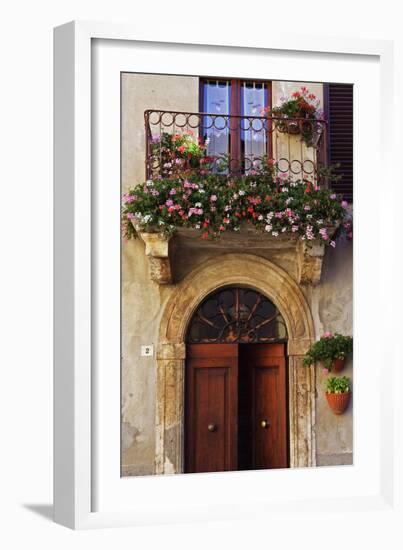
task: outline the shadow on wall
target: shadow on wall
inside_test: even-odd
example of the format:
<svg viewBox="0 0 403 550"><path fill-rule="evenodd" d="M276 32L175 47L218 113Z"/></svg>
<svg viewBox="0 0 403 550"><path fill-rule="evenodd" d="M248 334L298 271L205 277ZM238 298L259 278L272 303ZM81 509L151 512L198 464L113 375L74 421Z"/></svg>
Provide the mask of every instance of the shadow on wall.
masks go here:
<svg viewBox="0 0 403 550"><path fill-rule="evenodd" d="M54 511L53 506L52 504L23 504L23 507L28 510L40 516L45 519L53 522L53 515Z"/></svg>

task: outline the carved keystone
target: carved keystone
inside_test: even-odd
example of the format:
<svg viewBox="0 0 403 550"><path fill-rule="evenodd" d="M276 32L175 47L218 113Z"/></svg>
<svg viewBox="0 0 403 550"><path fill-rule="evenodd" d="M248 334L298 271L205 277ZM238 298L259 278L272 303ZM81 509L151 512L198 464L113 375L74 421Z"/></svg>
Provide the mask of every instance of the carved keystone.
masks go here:
<svg viewBox="0 0 403 550"><path fill-rule="evenodd" d="M149 260L150 278L158 284L171 284L173 281L169 255L169 242L170 238L161 233L148 233L140 232L139 235L146 244L145 253Z"/></svg>

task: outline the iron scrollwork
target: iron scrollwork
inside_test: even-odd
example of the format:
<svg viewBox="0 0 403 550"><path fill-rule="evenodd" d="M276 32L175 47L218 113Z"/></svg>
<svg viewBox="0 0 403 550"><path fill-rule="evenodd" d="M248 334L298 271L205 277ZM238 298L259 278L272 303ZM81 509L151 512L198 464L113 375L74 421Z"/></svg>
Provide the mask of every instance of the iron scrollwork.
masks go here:
<svg viewBox="0 0 403 550"><path fill-rule="evenodd" d="M223 288L207 297L197 309L190 323L187 339L188 343L261 343L286 341L287 336L286 326L283 318L277 308L267 297L252 289L237 287Z"/></svg>

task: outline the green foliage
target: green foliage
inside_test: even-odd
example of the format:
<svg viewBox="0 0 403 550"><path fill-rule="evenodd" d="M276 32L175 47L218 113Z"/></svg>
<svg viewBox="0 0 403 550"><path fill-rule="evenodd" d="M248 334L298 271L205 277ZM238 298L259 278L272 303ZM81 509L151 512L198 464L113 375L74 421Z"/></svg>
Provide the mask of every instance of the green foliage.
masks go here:
<svg viewBox="0 0 403 550"><path fill-rule="evenodd" d="M338 394L342 393L346 393L350 391L350 379L345 376L341 377L328 377L325 381L325 385L326 393L334 393Z"/></svg>
<svg viewBox="0 0 403 550"><path fill-rule="evenodd" d="M319 362L323 363L324 367L330 371L334 360L337 359L343 359L353 351L353 341L352 337L339 334L332 335L331 333L327 332L320 339L320 340L312 344L304 358L303 363L306 367Z"/></svg>
<svg viewBox="0 0 403 550"><path fill-rule="evenodd" d="M186 171L198 170L202 168L209 169L209 163L205 153L206 146L197 140L194 136L192 132L173 134L166 132L162 132L161 136L154 138L151 142L151 151L152 165L158 167L158 174L164 177L175 177Z"/></svg>
<svg viewBox="0 0 403 550"><path fill-rule="evenodd" d="M314 94L310 93L306 87L302 86L299 91L294 92L289 98L283 98L282 103L272 108L267 107L263 110L263 114L269 115L275 119L281 119L285 120L275 120L274 125L280 132L301 133L301 138L309 148L314 145L314 140L317 132L321 130L322 126L320 122L316 123L323 115L323 111L319 107L320 101ZM297 122L289 119L304 119Z"/></svg>
<svg viewBox="0 0 403 550"><path fill-rule="evenodd" d="M217 238L225 231L240 231L243 224L249 224L258 230L276 238L284 234L307 241L318 238L327 244L335 245L328 233L328 228L333 228L344 221L346 214L345 204L341 201L341 197L306 180L293 181L278 174L274 164L266 161L257 173L235 177L208 172L203 176L192 174L149 180L135 187L123 196L122 222L125 238L134 237L136 233L133 224L142 231L157 231L167 234L173 233L177 227L186 227L200 230L202 238Z"/></svg>

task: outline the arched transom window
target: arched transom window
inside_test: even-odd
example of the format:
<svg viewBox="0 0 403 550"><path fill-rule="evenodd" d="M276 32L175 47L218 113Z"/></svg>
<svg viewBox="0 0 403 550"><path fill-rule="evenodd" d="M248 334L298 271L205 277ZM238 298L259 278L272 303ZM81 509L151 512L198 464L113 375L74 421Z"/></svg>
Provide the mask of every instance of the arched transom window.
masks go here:
<svg viewBox="0 0 403 550"><path fill-rule="evenodd" d="M262 294L250 288L230 287L221 289L210 295L201 303L193 316L188 329L187 338L187 343L261 343L285 341L287 337L286 327L282 316L274 304Z"/></svg>

